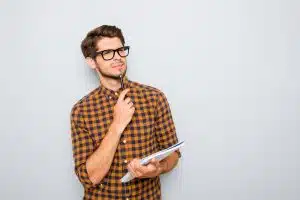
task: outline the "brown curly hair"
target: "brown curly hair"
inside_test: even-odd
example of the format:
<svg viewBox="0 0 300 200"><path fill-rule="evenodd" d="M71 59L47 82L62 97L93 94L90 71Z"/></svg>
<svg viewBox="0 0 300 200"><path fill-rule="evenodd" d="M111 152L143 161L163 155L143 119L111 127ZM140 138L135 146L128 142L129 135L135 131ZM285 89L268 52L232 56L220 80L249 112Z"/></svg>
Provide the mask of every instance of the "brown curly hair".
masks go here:
<svg viewBox="0 0 300 200"><path fill-rule="evenodd" d="M110 37L108 38L118 37L124 46L125 42L124 36L123 35L121 29L115 26L109 25L103 25L94 29L89 32L81 43L81 49L83 54L85 58L88 57L94 58L97 48L96 47L98 41L103 37Z"/></svg>

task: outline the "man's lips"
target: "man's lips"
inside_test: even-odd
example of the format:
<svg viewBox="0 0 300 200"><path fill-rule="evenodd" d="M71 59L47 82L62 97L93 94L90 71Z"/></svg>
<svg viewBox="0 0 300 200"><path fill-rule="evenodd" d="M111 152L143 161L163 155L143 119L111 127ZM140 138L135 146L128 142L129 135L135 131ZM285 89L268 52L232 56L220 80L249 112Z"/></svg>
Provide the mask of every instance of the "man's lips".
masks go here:
<svg viewBox="0 0 300 200"><path fill-rule="evenodd" d="M123 68L124 64L120 64L118 65L112 66L112 68Z"/></svg>

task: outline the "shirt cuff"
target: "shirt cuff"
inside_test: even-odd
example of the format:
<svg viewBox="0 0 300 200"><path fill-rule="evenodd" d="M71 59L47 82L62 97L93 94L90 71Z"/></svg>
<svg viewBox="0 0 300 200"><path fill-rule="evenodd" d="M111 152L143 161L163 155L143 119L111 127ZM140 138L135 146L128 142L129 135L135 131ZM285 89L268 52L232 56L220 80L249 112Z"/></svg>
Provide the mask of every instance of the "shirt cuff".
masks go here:
<svg viewBox="0 0 300 200"><path fill-rule="evenodd" d="M85 163L83 164L78 168L77 173L78 177L80 181L83 185L85 189L88 189L94 186L97 186L93 184L88 175L87 168L86 169L86 165Z"/></svg>
<svg viewBox="0 0 300 200"><path fill-rule="evenodd" d="M178 154L178 158L181 158L182 155L180 151L178 150L174 151Z"/></svg>

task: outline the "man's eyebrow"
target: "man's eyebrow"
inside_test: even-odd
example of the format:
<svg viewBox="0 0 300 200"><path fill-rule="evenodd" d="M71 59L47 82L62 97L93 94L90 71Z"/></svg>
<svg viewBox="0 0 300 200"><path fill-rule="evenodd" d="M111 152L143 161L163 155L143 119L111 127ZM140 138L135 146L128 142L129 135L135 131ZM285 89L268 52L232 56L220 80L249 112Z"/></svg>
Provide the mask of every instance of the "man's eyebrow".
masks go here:
<svg viewBox="0 0 300 200"><path fill-rule="evenodd" d="M110 50L115 50L125 47L123 46L113 49L111 47L110 49L96 50L96 52L98 52Z"/></svg>

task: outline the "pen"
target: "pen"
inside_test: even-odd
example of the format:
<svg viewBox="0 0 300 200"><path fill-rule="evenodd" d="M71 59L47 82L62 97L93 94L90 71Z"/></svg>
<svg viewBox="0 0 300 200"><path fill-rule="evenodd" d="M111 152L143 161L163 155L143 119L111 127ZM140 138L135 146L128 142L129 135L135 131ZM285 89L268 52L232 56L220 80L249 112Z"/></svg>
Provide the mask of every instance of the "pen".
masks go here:
<svg viewBox="0 0 300 200"><path fill-rule="evenodd" d="M123 78L122 73L120 76L121 88L123 91L124 87Z"/></svg>

